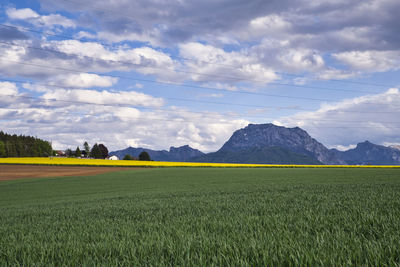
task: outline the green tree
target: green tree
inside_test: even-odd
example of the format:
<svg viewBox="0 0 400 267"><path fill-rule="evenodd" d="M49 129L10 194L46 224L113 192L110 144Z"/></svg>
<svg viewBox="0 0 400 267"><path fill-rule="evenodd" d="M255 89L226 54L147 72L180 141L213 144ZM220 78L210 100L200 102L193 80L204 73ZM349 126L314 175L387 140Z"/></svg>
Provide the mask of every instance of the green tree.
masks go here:
<svg viewBox="0 0 400 267"><path fill-rule="evenodd" d="M69 148L65 151L65 153L67 157L71 157L73 154L72 150Z"/></svg>
<svg viewBox="0 0 400 267"><path fill-rule="evenodd" d="M12 141L6 141L5 144L6 151L7 153L7 157L18 157L18 156L15 145Z"/></svg>
<svg viewBox="0 0 400 267"><path fill-rule="evenodd" d="M103 158L104 159L108 157L108 151L107 147L103 144L99 144L98 146L101 152L101 158Z"/></svg>
<svg viewBox="0 0 400 267"><path fill-rule="evenodd" d="M84 145L84 153L86 157L88 157L90 153L90 146L89 145L85 140Z"/></svg>
<svg viewBox="0 0 400 267"><path fill-rule="evenodd" d="M25 157L26 155L23 142L17 142L16 145L16 150L19 157Z"/></svg>
<svg viewBox="0 0 400 267"><path fill-rule="evenodd" d="M35 137L20 135L18 136L14 134L14 135L7 134L1 131L0 132L0 139L4 144L6 152L6 157L20 157L37 156L42 157L51 155L52 151L51 143L40 139Z"/></svg>
<svg viewBox="0 0 400 267"><path fill-rule="evenodd" d="M139 155L139 160L144 161L149 161L151 160L149 155L146 151L142 151Z"/></svg>
<svg viewBox="0 0 400 267"><path fill-rule="evenodd" d="M124 160L133 160L133 157L131 155L127 154L126 154L123 159Z"/></svg>
<svg viewBox="0 0 400 267"><path fill-rule="evenodd" d="M79 148L79 146L78 146L75 151L75 157L81 157L82 155L81 150Z"/></svg>
<svg viewBox="0 0 400 267"><path fill-rule="evenodd" d="M7 154L6 153L5 145L3 141L0 141L0 157L6 157Z"/></svg>
<svg viewBox="0 0 400 267"><path fill-rule="evenodd" d="M102 158L102 153L100 149L98 144L96 143L92 148L90 152L90 156L93 158L98 159Z"/></svg>

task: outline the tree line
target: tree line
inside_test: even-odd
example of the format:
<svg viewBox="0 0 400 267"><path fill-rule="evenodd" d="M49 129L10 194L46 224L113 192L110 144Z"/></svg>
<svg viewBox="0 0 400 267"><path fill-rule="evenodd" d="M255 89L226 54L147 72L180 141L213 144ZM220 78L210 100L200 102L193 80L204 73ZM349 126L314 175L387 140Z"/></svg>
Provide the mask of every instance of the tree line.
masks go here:
<svg viewBox="0 0 400 267"><path fill-rule="evenodd" d="M71 149L67 149L65 152L66 156L71 157L96 158L94 159L104 159L108 157L108 151L107 147L103 144L98 144L96 143L91 149L89 145L86 141L85 141L83 145L83 149L80 149L79 145L74 151ZM135 160L150 161L151 159L149 155L146 151L142 151L139 155L138 159L128 154L122 159L124 160Z"/></svg>
<svg viewBox="0 0 400 267"><path fill-rule="evenodd" d="M85 141L81 150L79 146L73 151L72 149L67 149L65 152L66 156L71 157L96 158L94 159L104 159L108 157L108 148L103 144L99 144L95 143L91 149L87 141Z"/></svg>
<svg viewBox="0 0 400 267"><path fill-rule="evenodd" d="M0 157L47 157L56 155L56 151L53 150L50 142L35 137L29 136L19 135L13 134L13 135L5 133L2 131L0 131ZM108 157L108 151L107 147L103 144L97 144L97 143L90 148L89 144L85 141L81 150L78 146L75 151L68 149L65 151L65 155L69 157L81 157L101 159Z"/></svg>
<svg viewBox="0 0 400 267"><path fill-rule="evenodd" d="M143 151L139 154L138 158L136 158L128 154L125 155L123 159L124 160L136 160L147 161L151 161L150 155L145 151Z"/></svg>
<svg viewBox="0 0 400 267"><path fill-rule="evenodd" d="M14 134L12 135L0 131L0 157L44 157L55 156L58 154L52 148L52 146L50 142L34 137ZM103 144L99 144L95 143L91 148L86 140L83 145L82 150L79 146L74 150L68 148L65 152L65 156L69 157L73 157L103 159L107 158L109 152L107 147ZM138 160L151 160L149 154L144 151L139 156ZM137 159L129 155L125 155L124 160L134 160Z"/></svg>
<svg viewBox="0 0 400 267"><path fill-rule="evenodd" d="M50 142L34 137L21 135L15 135L17 134L11 135L0 131L0 157L47 157L52 155L53 153L52 147Z"/></svg>

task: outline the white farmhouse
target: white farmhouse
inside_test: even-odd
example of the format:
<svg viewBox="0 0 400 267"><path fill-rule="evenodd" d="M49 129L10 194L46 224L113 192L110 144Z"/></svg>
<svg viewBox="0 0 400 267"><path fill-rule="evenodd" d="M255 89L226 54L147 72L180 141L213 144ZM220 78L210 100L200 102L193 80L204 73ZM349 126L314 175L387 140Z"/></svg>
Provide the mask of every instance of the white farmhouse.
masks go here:
<svg viewBox="0 0 400 267"><path fill-rule="evenodd" d="M119 160L119 158L115 155L111 156L107 159L112 160Z"/></svg>

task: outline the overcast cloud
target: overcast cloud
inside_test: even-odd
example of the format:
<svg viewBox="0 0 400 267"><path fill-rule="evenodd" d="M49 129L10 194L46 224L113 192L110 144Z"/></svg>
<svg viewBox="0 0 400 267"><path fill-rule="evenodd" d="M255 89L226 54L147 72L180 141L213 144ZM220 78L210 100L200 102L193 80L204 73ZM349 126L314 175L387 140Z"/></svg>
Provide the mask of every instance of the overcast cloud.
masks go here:
<svg viewBox="0 0 400 267"><path fill-rule="evenodd" d="M339 148L350 147L366 139L379 144L400 143L397 133L400 126L399 90L400 42L398 12L400 5L399 0L345 0L247 1L242 0L170 1L50 0L36 0L35 4L22 1L6 1L2 6L1 23L12 27L0 26L0 103L0 128L6 132L28 134L52 140L56 147L63 148L79 145L85 140L105 143L113 149L121 149L129 145L168 149L169 145L189 145L205 151L217 150L235 130L251 122L264 123L272 121L287 126L300 126L327 146ZM248 114L257 109L262 111L257 119L236 114ZM190 102L173 102L174 98L187 98ZM90 102L98 105L79 104L75 102ZM233 105L215 104L215 100ZM262 106L278 106L274 110ZM212 91L200 87L213 87ZM256 93L246 95L237 92ZM325 98L332 101L317 101Z"/></svg>

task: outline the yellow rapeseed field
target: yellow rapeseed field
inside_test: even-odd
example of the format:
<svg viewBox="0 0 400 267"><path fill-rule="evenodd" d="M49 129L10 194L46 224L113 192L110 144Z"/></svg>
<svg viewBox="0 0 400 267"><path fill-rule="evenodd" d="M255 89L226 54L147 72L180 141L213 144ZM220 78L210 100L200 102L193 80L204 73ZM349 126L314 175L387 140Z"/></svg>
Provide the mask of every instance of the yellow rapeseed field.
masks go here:
<svg viewBox="0 0 400 267"><path fill-rule="evenodd" d="M78 165L87 166L115 166L148 167L280 167L291 168L295 167L300 168L400 168L400 166L384 165L303 165L281 164L246 164L224 163L203 163L181 162L171 162L149 161L127 160L114 160L92 159L66 158L51 157L47 158L39 157L24 157L22 158L0 158L0 164L23 164L46 165L69 165L80 166Z"/></svg>

